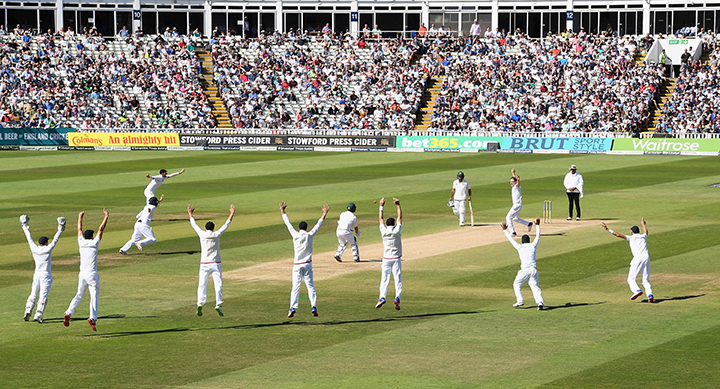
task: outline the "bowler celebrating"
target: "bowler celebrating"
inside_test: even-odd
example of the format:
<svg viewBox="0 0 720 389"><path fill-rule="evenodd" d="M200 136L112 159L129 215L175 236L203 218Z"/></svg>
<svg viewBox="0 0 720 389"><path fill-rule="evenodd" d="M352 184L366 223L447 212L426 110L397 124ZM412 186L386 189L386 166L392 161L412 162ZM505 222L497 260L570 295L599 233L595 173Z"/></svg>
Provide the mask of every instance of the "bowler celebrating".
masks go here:
<svg viewBox="0 0 720 389"><path fill-rule="evenodd" d="M377 303L375 307L378 308L385 304L391 270L395 284L395 297L394 302L396 310L400 310L400 299L402 290L401 273L401 266L402 248L401 237L402 211L398 198L392 198L397 210L397 219L388 218L386 223L383 219L383 215L385 200L383 197L380 201L379 212L379 226L383 242L384 250L382 265L382 273L380 287L380 295Z"/></svg>
<svg viewBox="0 0 720 389"><path fill-rule="evenodd" d="M33 309L37 299L37 309L33 320L39 323L43 323L43 314L45 307L49 290L53 281L51 273L51 259L52 251L58 242L61 235L65 228L66 221L64 217L57 217L58 225L57 232L54 236L52 242L48 243L49 239L45 236L40 237L37 244L33 241L28 224L29 218L25 214L20 217L21 224L31 250L35 263L35 272L33 278L31 293L28 298L24 316L24 321L29 321Z"/></svg>
<svg viewBox="0 0 720 389"><path fill-rule="evenodd" d="M506 216L506 221L509 230L513 237L517 235L514 226L513 221L517 221L528 226L528 233L532 228L532 223L519 218L518 216L523 207L522 200L522 196L519 176L515 174L515 170L514 167L511 171L512 175L510 182L512 188L511 191L512 200L513 204L511 209Z"/></svg>
<svg viewBox="0 0 720 389"><path fill-rule="evenodd" d="M103 208L104 218L97 232L97 236L93 238L94 230L82 230L82 222L85 211L79 212L78 225L78 240L80 259L80 270L78 278L78 289L76 294L65 313L64 320L64 325L67 327L70 323L70 318L81 301L87 289L89 289L90 295L90 316L87 320L93 331L97 331L96 324L98 312L99 276L97 270L97 259L99 246L109 215L107 210Z"/></svg>
<svg viewBox="0 0 720 389"><path fill-rule="evenodd" d="M214 231L215 225L212 221L206 222L204 231L199 227L195 221L193 213L195 208L190 204L188 208L189 219L192 227L199 236L201 245L201 258L199 274L199 281L197 295L197 315L202 317L202 308L207 299L207 286L210 274L212 274L214 283L216 305L215 309L220 316L225 316L222 307L223 302L222 297L222 283L221 258L219 248L219 241L220 237L228 228L234 216L235 212L234 204L231 204L229 217L223 225L218 231Z"/></svg>
<svg viewBox="0 0 720 389"><path fill-rule="evenodd" d="M637 275L642 271L642 283L648 296L648 302L653 303L654 299L652 288L649 280L650 268L650 259L647 247L647 238L648 232L644 218L641 221L643 228L643 234L640 234L638 226L631 227L631 236L626 236L608 228L603 221L602 225L605 229L615 236L626 240L629 242L633 258L631 262L627 281L632 293L631 300L634 300L643 294L636 281Z"/></svg>
<svg viewBox="0 0 720 389"><path fill-rule="evenodd" d="M522 244L518 244L508 232L506 223L502 223L501 226L506 237L518 252L521 262L521 268L518 272L513 284L515 295L516 293L516 302L512 307L519 307L524 305L524 301L521 288L526 281L530 287L539 310L544 309L544 303L541 290L539 287L538 277L538 273L536 269L536 252L540 237L540 219L536 218L535 222L536 234L534 241L530 244L530 237L526 235L521 236Z"/></svg>
<svg viewBox="0 0 720 389"><path fill-rule="evenodd" d="M120 254L125 255L128 249L130 249L133 244L141 251L143 250L143 246L157 241L149 224L152 220L154 215L155 209L164 198L163 194L159 199L153 196L148 201L146 205L141 212L136 215L137 222L134 225L134 231L130 240L119 250Z"/></svg>
<svg viewBox="0 0 720 389"><path fill-rule="evenodd" d="M285 224L293 239L294 251L294 258L292 274L292 288L290 302L290 309L288 314L288 318L292 318L299 306L299 294L301 281L304 280L308 291L308 296L312 307L311 312L314 316L318 316L316 304L316 293L313 281L312 261L313 239L321 226L329 210L329 206L325 203L322 208L322 215L309 233L307 230L308 224L304 221L300 222L298 228L300 230L296 231L290 222L285 210L287 206L283 200L280 205L282 217Z"/></svg>
<svg viewBox="0 0 720 389"><path fill-rule="evenodd" d="M161 169L158 176L150 176L150 174L146 174L147 178L151 179L150 183L147 186L144 191L144 194L148 202L150 198L155 196L155 192L166 179L176 176L183 173L185 170L184 168L180 171L172 174L168 174L166 169Z"/></svg>

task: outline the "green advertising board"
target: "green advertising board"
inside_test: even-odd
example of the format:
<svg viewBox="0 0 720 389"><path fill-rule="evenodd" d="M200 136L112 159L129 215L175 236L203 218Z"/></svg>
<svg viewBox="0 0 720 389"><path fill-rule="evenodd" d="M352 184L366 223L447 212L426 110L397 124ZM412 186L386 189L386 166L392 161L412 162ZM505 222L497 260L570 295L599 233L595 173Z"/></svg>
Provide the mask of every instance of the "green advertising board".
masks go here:
<svg viewBox="0 0 720 389"><path fill-rule="evenodd" d="M68 132L74 132L73 128L57 128L51 129L29 128L0 128L0 145L23 146L47 146L68 145Z"/></svg>
<svg viewBox="0 0 720 389"><path fill-rule="evenodd" d="M502 145L503 137L478 137L460 136L456 137L448 136L398 136L396 140L396 148L415 149L467 149L486 150L489 142L496 142Z"/></svg>
<svg viewBox="0 0 720 389"><path fill-rule="evenodd" d="M664 152L670 153L681 152L716 152L720 151L720 139L685 139L663 138L650 138L646 139L626 138L614 138L612 151L638 151L655 153Z"/></svg>

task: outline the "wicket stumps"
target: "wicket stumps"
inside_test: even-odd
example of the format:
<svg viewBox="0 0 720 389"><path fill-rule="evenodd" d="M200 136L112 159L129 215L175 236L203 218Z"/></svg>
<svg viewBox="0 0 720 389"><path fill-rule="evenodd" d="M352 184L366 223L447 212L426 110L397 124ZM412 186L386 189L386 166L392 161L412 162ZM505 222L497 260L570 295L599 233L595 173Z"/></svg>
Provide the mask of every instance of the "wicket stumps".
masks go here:
<svg viewBox="0 0 720 389"><path fill-rule="evenodd" d="M548 200L545 200L543 206L543 223L546 224L552 224L552 201Z"/></svg>

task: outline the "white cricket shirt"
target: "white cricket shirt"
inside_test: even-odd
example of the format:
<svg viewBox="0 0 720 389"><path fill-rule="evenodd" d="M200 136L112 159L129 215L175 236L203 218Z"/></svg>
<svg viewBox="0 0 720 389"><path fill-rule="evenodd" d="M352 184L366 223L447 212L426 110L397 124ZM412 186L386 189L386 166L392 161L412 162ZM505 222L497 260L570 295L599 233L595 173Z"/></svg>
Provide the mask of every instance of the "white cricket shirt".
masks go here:
<svg viewBox="0 0 720 389"><path fill-rule="evenodd" d="M97 236L93 239L85 239L82 237L78 237L78 241L80 258L80 272L97 272L97 259L100 240Z"/></svg>
<svg viewBox="0 0 720 389"><path fill-rule="evenodd" d="M141 212L136 215L136 220L137 218L139 223L140 222L147 225L152 221L156 207L155 205L147 204L143 209Z"/></svg>
<svg viewBox="0 0 720 389"><path fill-rule="evenodd" d="M394 226L390 226L380 225L379 227L384 247L383 259L396 259L402 257L401 229L401 224L398 223Z"/></svg>
<svg viewBox="0 0 720 389"><path fill-rule="evenodd" d="M522 200L521 187L518 185L512 187L511 191L512 201L514 206L521 205L522 205Z"/></svg>
<svg viewBox="0 0 720 389"><path fill-rule="evenodd" d="M456 179L453 183L453 189L455 189L454 200L457 201L467 200L468 196L468 192L471 188L469 183L464 179L461 181Z"/></svg>
<svg viewBox="0 0 720 389"><path fill-rule="evenodd" d="M199 236L201 245L201 263L213 263L211 262L221 263L221 258L219 248L219 241L220 237L228 228L231 222L229 219L225 222L221 228L216 231L202 230L196 223L194 218L190 218L190 222L193 228Z"/></svg>
<svg viewBox="0 0 720 389"><path fill-rule="evenodd" d="M150 178L151 180L149 184L147 185L146 190L149 190L154 193L164 181L168 178L173 177L179 174L179 172L175 172L177 173L167 174L164 178L162 175L152 176Z"/></svg>
<svg viewBox="0 0 720 389"><path fill-rule="evenodd" d="M523 244L517 243L507 229L504 232L506 237L515 248L518 252L521 262L521 269L536 268L536 252L537 246L539 242L540 236L540 226L536 224L536 235L534 241L530 243Z"/></svg>
<svg viewBox="0 0 720 389"><path fill-rule="evenodd" d="M628 242L629 242L632 254L633 254L634 258L644 260L650 260L646 242L647 234L633 234L625 237Z"/></svg>
<svg viewBox="0 0 720 389"><path fill-rule="evenodd" d="M35 264L35 272L38 273L44 272L45 273L51 273L51 254L53 249L56 245L63 231L58 230L53 239L48 245L44 246L37 245L33 240L28 227L24 225L23 228L25 234L33 256Z"/></svg>
<svg viewBox="0 0 720 389"><path fill-rule="evenodd" d="M358 222L357 218L354 213L349 211L344 211L346 212L341 213L338 222L337 220L338 226L336 232L338 234L348 234L353 232L356 226L358 228Z"/></svg>
<svg viewBox="0 0 720 389"><path fill-rule="evenodd" d="M293 239L294 251L294 264L303 264L312 261L313 239L316 234L323 223L323 218L319 219L315 226L309 232L304 230L296 231L290 222L287 214L283 214L282 217Z"/></svg>

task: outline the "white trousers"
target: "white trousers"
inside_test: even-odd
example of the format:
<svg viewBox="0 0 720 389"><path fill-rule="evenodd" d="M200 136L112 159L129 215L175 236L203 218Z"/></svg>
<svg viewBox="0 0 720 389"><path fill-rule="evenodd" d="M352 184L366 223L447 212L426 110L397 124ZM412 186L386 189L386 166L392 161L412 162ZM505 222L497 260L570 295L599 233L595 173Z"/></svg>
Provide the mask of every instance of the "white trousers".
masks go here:
<svg viewBox="0 0 720 389"><path fill-rule="evenodd" d="M292 287L290 308L296 310L298 309L299 303L299 297L301 282L304 280L308 292L308 296L312 307L316 307L316 293L313 281L313 276L312 263L309 262L304 264L293 265L292 274Z"/></svg>
<svg viewBox="0 0 720 389"><path fill-rule="evenodd" d="M531 289L536 303L537 305L544 304L544 301L542 297L542 293L538 281L538 273L536 268L519 269L513 285L517 303L522 304L524 303L521 287L527 282Z"/></svg>
<svg viewBox="0 0 720 389"><path fill-rule="evenodd" d="M518 216L523 207L521 203L520 205L515 205L511 208L506 216L506 222L508 226L508 229L511 234L515 234L516 233L513 222L516 221L521 223L526 226L530 223L528 221L521 219Z"/></svg>
<svg viewBox="0 0 720 389"><path fill-rule="evenodd" d="M335 256L342 257L343 254L348 245L350 245L354 260L359 260L359 250L356 238L352 233L348 233L344 234L339 233L337 234L338 242L338 247Z"/></svg>
<svg viewBox="0 0 720 389"><path fill-rule="evenodd" d="M454 200L454 204L453 211L455 215L459 218L459 225L464 227L465 223L466 203L466 200Z"/></svg>
<svg viewBox="0 0 720 389"><path fill-rule="evenodd" d="M155 197L155 192L146 187L145 191L144 189L144 194L146 198L146 203L148 202L151 197Z"/></svg>
<svg viewBox="0 0 720 389"><path fill-rule="evenodd" d="M80 303L87 289L89 289L90 295L90 313L89 318L93 320L97 320L98 314L99 274L95 271L93 272L80 272L78 278L78 289L65 314L72 316L75 310Z"/></svg>
<svg viewBox="0 0 720 389"><path fill-rule="evenodd" d="M157 241L156 237L155 237L151 227L147 224L138 222L136 222L134 226L134 230L133 234L131 238L120 250L125 252L129 250L137 241L140 246L142 246L153 243Z"/></svg>
<svg viewBox="0 0 720 389"><path fill-rule="evenodd" d="M199 277L199 281L197 295L198 300L196 305L201 306L205 304L207 299L207 287L210 275L212 275L214 284L216 306L222 306L223 302L222 297L223 293L222 288L223 283L221 267L220 263L211 263L200 264Z"/></svg>
<svg viewBox="0 0 720 389"><path fill-rule="evenodd" d="M381 269L380 295L380 299L385 299L386 297L391 271L395 284L395 297L399 300L402 292L401 269L401 257L396 259L383 259Z"/></svg>
<svg viewBox="0 0 720 389"><path fill-rule="evenodd" d="M44 272L36 272L33 277L31 292L27 300L25 312L27 313L31 313L37 300L37 309L34 317L35 319L42 318L46 303L48 294L53 280L50 273Z"/></svg>
<svg viewBox="0 0 720 389"><path fill-rule="evenodd" d="M634 258L631 262L627 281L632 293L636 293L636 292L641 290L636 282L636 278L639 273L642 272L642 284L645 289L645 292L648 296L653 294L651 285L649 280L650 268L650 262L649 258L643 260Z"/></svg>

